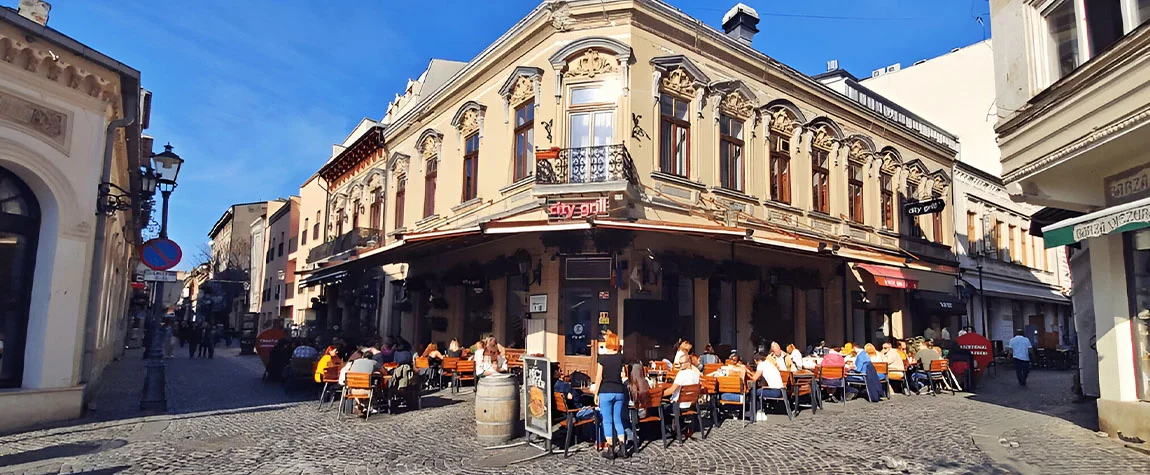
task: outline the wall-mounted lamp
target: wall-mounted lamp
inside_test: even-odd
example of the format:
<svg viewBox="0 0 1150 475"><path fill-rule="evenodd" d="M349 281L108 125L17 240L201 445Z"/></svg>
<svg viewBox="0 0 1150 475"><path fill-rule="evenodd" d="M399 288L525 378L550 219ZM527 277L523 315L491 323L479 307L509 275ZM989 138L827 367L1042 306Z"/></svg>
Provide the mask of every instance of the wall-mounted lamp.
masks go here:
<svg viewBox="0 0 1150 475"><path fill-rule="evenodd" d="M833 244L832 248L832 252L833 252L837 253L841 248L841 244L836 242L836 243Z"/></svg>
<svg viewBox="0 0 1150 475"><path fill-rule="evenodd" d="M820 242L818 245L818 251L819 253L826 252L828 248L828 244L824 242Z"/></svg>
<svg viewBox="0 0 1150 475"><path fill-rule="evenodd" d="M145 201L150 200L156 189L157 185L158 174L150 167L145 166L140 168L141 191L136 195L111 182L103 182L98 185L97 214L103 214L110 217L119 211L131 209L133 200L138 200L142 206Z"/></svg>
<svg viewBox="0 0 1150 475"><path fill-rule="evenodd" d="M908 256L908 257L905 258L905 263L908 264L912 263L914 260L914 258Z"/></svg>

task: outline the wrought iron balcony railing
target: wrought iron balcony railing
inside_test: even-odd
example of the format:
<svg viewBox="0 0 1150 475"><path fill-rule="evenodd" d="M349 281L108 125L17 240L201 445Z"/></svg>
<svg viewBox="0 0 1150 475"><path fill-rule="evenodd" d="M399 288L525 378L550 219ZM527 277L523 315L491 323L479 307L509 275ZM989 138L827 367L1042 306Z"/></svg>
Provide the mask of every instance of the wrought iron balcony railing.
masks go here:
<svg viewBox="0 0 1150 475"><path fill-rule="evenodd" d="M601 183L623 181L637 185L638 179L632 159L624 144L561 149L541 150L536 151L536 184L559 184Z"/></svg>
<svg viewBox="0 0 1150 475"><path fill-rule="evenodd" d="M337 237L331 241L326 242L315 247L310 250L307 259L309 263L337 255L344 252L361 247L368 247L382 242L382 234L380 230L369 228L353 228L351 231Z"/></svg>

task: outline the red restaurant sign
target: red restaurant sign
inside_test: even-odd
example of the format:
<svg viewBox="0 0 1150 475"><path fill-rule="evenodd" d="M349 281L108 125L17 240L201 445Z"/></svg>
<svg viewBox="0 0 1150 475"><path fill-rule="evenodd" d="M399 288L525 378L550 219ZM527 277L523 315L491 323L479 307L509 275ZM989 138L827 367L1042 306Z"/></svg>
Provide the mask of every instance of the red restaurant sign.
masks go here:
<svg viewBox="0 0 1150 475"><path fill-rule="evenodd" d="M605 197L601 197L593 200L569 201L560 201L550 202L547 206L547 210L549 219L561 220L582 219L592 217L609 216L609 200Z"/></svg>
<svg viewBox="0 0 1150 475"><path fill-rule="evenodd" d="M875 280L878 285L886 287L904 289L917 289L917 281L876 275Z"/></svg>

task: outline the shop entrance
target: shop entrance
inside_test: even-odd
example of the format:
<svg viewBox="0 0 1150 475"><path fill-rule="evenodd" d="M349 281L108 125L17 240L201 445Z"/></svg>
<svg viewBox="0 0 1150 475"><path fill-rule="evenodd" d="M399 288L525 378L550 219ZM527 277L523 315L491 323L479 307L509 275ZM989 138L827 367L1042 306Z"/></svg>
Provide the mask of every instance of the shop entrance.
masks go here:
<svg viewBox="0 0 1150 475"><path fill-rule="evenodd" d="M560 361L565 373L580 371L592 376L599 344L603 340L602 334L608 330L618 332L618 317L616 309L617 290L611 284L610 277L614 266L612 257L575 257L564 259L563 268L563 278L560 290L560 326L562 330Z"/></svg>

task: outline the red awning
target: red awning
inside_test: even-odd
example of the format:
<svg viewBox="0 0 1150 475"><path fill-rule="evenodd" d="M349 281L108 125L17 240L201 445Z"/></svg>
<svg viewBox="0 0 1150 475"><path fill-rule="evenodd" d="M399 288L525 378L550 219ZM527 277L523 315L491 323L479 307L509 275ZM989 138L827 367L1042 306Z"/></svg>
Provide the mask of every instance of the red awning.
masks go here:
<svg viewBox="0 0 1150 475"><path fill-rule="evenodd" d="M916 289L918 281L909 277L899 268L870 264L857 264L857 267L869 272L874 277L877 284L881 286L904 289Z"/></svg>

